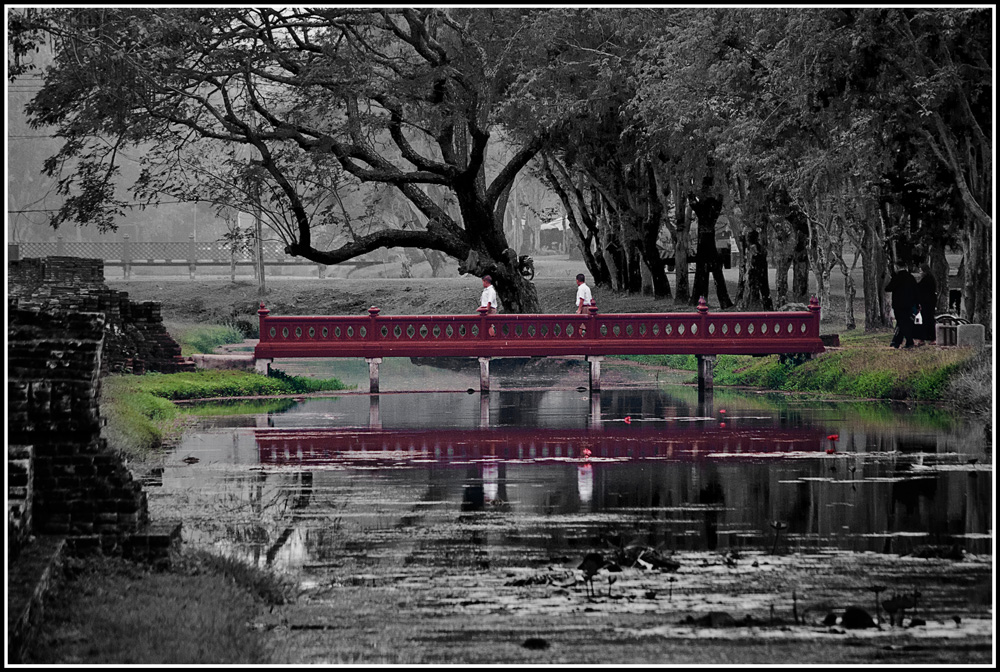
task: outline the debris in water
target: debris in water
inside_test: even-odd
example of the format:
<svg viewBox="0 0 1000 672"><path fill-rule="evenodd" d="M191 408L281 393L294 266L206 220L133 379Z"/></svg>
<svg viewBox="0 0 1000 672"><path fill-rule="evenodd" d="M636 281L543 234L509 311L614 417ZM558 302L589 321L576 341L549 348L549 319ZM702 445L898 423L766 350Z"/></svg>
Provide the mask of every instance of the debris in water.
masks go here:
<svg viewBox="0 0 1000 672"><path fill-rule="evenodd" d="M547 649L551 646L548 641L542 638L531 637L525 640L522 644L523 647L530 650L542 650Z"/></svg>
<svg viewBox="0 0 1000 672"><path fill-rule="evenodd" d="M778 543L780 535L780 531L787 528L787 524L781 521L775 520L770 523L770 525L775 531L775 536L774 543L772 549L772 555L776 553Z"/></svg>
<svg viewBox="0 0 1000 672"><path fill-rule="evenodd" d="M876 625L868 612L862 608L857 606L849 606L845 611L840 624L845 628L852 629L861 629L875 627Z"/></svg>

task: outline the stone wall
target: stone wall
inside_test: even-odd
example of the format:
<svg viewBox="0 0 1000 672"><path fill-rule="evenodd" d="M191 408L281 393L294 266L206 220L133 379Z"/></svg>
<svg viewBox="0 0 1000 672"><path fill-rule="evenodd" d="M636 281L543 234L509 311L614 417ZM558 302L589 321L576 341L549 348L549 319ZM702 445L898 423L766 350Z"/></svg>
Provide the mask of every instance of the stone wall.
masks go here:
<svg viewBox="0 0 1000 672"><path fill-rule="evenodd" d="M150 531L145 493L127 466L123 456L100 437L102 422L99 405L101 378L107 371L174 371L194 368L194 362L180 357L180 349L162 324L159 304L151 302L136 303L104 284L103 261L68 257L53 257L10 262L8 268L8 537L17 553L32 534L67 535L73 547L123 552L127 555L159 554L162 534Z"/></svg>
<svg viewBox="0 0 1000 672"><path fill-rule="evenodd" d="M181 355L180 347L168 333L162 322L159 303L153 302L132 302L127 293L108 288L104 283L103 260L71 257L26 258L8 263L9 297L15 307L32 308L70 313L103 313L105 317L105 340L102 372L134 372L155 371L167 373L194 369L194 363Z"/></svg>
<svg viewBox="0 0 1000 672"><path fill-rule="evenodd" d="M81 313L39 308L8 308L8 441L10 446L31 446L30 452L21 451L20 458L29 457L25 470L30 474L30 498L26 498L20 534L99 535L106 550L120 545L122 536L132 534L149 520L144 493L119 454L100 437L101 423L99 404L101 364L106 322L102 313ZM11 525L11 503L9 490L8 511Z"/></svg>

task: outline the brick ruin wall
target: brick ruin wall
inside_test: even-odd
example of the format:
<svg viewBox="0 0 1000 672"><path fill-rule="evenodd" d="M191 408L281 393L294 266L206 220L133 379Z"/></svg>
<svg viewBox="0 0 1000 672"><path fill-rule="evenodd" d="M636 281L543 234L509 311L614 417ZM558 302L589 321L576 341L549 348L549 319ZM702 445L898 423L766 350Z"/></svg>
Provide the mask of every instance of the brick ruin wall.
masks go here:
<svg viewBox="0 0 1000 672"><path fill-rule="evenodd" d="M102 372L125 372L142 373L146 371L169 373L194 369L193 362L181 356L181 349L163 325L159 304L151 301L135 302L128 299L128 293L108 288L104 281L103 260L72 257L25 258L8 263L9 307L83 313L103 313L105 317L105 338Z"/></svg>
<svg viewBox="0 0 1000 672"><path fill-rule="evenodd" d="M179 348L163 327L157 303L131 303L125 293L108 289L103 283L102 261L63 257L16 261L9 264L8 337L8 534L12 559L32 533L70 535L82 546L98 546L105 552L121 551L139 556L145 550L132 547L144 536L135 534L148 524L147 503L140 483L132 475L121 454L100 437L102 422L99 405L100 379L106 372L142 368L168 372L190 367L180 359Z"/></svg>

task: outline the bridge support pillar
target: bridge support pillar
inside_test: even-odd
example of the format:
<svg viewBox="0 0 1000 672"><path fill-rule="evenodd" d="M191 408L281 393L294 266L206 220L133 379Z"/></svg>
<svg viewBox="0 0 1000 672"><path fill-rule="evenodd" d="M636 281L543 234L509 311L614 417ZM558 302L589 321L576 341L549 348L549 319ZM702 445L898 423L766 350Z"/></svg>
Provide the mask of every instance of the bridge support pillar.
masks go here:
<svg viewBox="0 0 1000 672"><path fill-rule="evenodd" d="M490 378L489 369L490 357L479 357L480 371L480 376L481 392L488 394L490 389Z"/></svg>
<svg viewBox="0 0 1000 672"><path fill-rule="evenodd" d="M590 429L602 429L601 404L601 399L600 390L592 390L590 396Z"/></svg>
<svg viewBox="0 0 1000 672"><path fill-rule="evenodd" d="M587 356L586 359L590 365L590 376L589 381L591 392L600 391L601 362L604 361L604 356Z"/></svg>
<svg viewBox="0 0 1000 672"><path fill-rule="evenodd" d="M480 427L485 429L490 427L489 391L480 394Z"/></svg>
<svg viewBox="0 0 1000 672"><path fill-rule="evenodd" d="M370 396L369 419L369 429L382 429L382 425L380 419L380 397L377 393Z"/></svg>
<svg viewBox="0 0 1000 672"><path fill-rule="evenodd" d="M711 399L714 389L713 374L714 376L714 366L716 359L716 355L696 355L698 372L698 382L699 404L707 398Z"/></svg>
<svg viewBox="0 0 1000 672"><path fill-rule="evenodd" d="M370 394L379 394L379 366L382 360L382 357L374 357L370 358L365 358L369 366L370 386Z"/></svg>
<svg viewBox="0 0 1000 672"><path fill-rule="evenodd" d="M264 358L262 359L255 359L254 362L256 372L262 375L268 375L270 370L270 366L273 362L273 359L269 358Z"/></svg>

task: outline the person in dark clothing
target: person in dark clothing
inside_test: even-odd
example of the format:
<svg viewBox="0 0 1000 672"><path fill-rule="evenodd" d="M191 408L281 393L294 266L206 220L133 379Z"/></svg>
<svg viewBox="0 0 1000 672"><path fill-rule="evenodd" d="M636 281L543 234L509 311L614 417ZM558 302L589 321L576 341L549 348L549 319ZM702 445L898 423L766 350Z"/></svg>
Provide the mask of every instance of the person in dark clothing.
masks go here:
<svg viewBox="0 0 1000 672"><path fill-rule="evenodd" d="M896 349L905 342L904 348L908 349L914 347L914 318L917 308L917 283L911 272L903 265L894 274L884 291L892 293L891 303L896 323L896 329L889 346Z"/></svg>
<svg viewBox="0 0 1000 672"><path fill-rule="evenodd" d="M916 296L922 321L922 325L915 325L915 341L918 346L928 343L935 344L936 340L935 315L938 295L935 280L927 263L920 266L921 276L916 288Z"/></svg>

